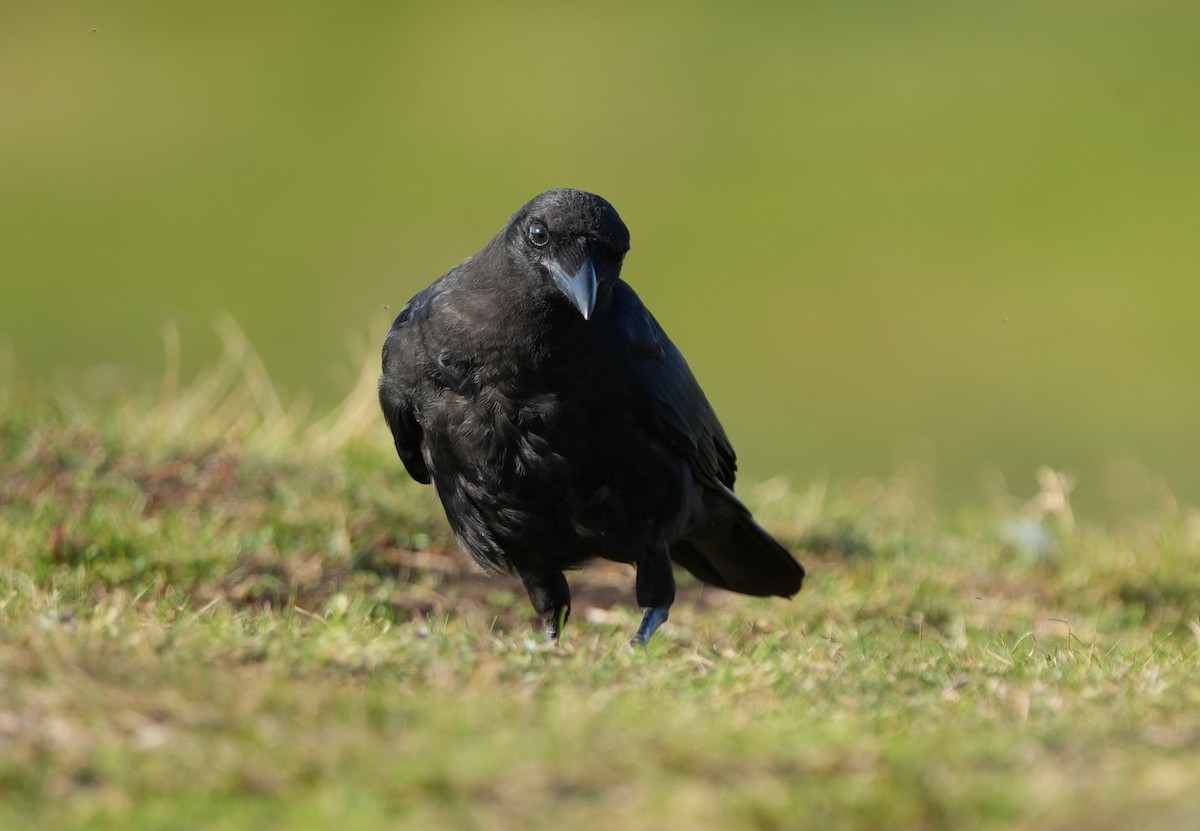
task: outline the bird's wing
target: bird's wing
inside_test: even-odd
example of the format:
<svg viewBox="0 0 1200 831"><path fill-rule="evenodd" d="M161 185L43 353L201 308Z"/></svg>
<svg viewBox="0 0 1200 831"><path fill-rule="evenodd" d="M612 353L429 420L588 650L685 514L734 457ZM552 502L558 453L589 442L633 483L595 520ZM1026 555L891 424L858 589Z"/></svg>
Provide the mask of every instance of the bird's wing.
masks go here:
<svg viewBox="0 0 1200 831"><path fill-rule="evenodd" d="M422 431L413 406L414 396L418 388L418 380L414 371L420 364L417 353L420 348L418 329L427 306L426 292L421 292L401 310L395 320L384 343L382 354L382 374L379 387L380 404L387 423L392 432L397 453L411 477L424 484L429 484L431 477L421 450Z"/></svg>
<svg viewBox="0 0 1200 831"><path fill-rule="evenodd" d="M644 405L640 413L643 425L686 459L698 479L713 485L733 486L736 469L735 453L716 415L682 355L632 289L619 279L614 286L613 314L632 355L633 381L637 388L638 398Z"/></svg>

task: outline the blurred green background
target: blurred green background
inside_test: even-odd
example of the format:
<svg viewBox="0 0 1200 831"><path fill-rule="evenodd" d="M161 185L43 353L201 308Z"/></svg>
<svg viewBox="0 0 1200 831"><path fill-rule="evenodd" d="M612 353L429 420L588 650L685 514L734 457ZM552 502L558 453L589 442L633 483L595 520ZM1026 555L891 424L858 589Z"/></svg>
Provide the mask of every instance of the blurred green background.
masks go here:
<svg viewBox="0 0 1200 831"><path fill-rule="evenodd" d="M1133 0L1127 2L518 3L5 3L0 6L0 333L23 376L108 383L95 365L124 366L153 379L164 367L162 326L173 320L182 334L185 377L216 359L215 314L226 310L241 324L282 388L328 407L348 390L364 352L378 347L391 316L417 290L483 244L523 201L547 187L568 185L600 192L620 210L634 236L625 274L688 357L737 445L746 481L888 475L912 462L932 473L940 499L978 500L980 471L1001 470L1013 492L1030 495L1039 463L1074 473L1078 500L1098 511L1155 501L1165 486L1189 505L1200 498L1200 3Z"/></svg>

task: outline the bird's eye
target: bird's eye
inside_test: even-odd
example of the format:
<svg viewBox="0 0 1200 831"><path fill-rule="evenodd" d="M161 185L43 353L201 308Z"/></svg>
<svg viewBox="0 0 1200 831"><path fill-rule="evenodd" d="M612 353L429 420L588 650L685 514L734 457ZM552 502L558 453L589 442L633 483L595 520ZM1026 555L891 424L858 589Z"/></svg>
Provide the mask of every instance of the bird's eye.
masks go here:
<svg viewBox="0 0 1200 831"><path fill-rule="evenodd" d="M528 232L531 242L538 247L543 247L548 243L550 236L548 231L542 223L535 222L530 225Z"/></svg>

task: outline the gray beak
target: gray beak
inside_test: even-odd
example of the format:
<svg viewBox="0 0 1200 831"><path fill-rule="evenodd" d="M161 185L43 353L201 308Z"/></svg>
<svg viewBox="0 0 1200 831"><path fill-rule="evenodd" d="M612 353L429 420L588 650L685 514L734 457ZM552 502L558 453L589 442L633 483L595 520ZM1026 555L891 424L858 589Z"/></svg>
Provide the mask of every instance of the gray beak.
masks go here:
<svg viewBox="0 0 1200 831"><path fill-rule="evenodd" d="M550 260L547 265L558 287L579 311L585 320L589 320L595 306L597 290L597 277L591 258L585 255L577 270L572 274L556 260Z"/></svg>

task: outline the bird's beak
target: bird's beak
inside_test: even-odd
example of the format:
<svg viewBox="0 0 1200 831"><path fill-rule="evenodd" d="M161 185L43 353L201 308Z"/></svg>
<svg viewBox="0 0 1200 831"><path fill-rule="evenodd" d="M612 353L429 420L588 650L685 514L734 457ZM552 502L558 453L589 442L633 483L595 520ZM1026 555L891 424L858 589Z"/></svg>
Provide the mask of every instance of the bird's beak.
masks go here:
<svg viewBox="0 0 1200 831"><path fill-rule="evenodd" d="M590 257L584 254L582 262L573 273L556 260L550 260L547 265L557 285L582 315L585 320L589 320L595 306L597 291L597 278L594 266Z"/></svg>

